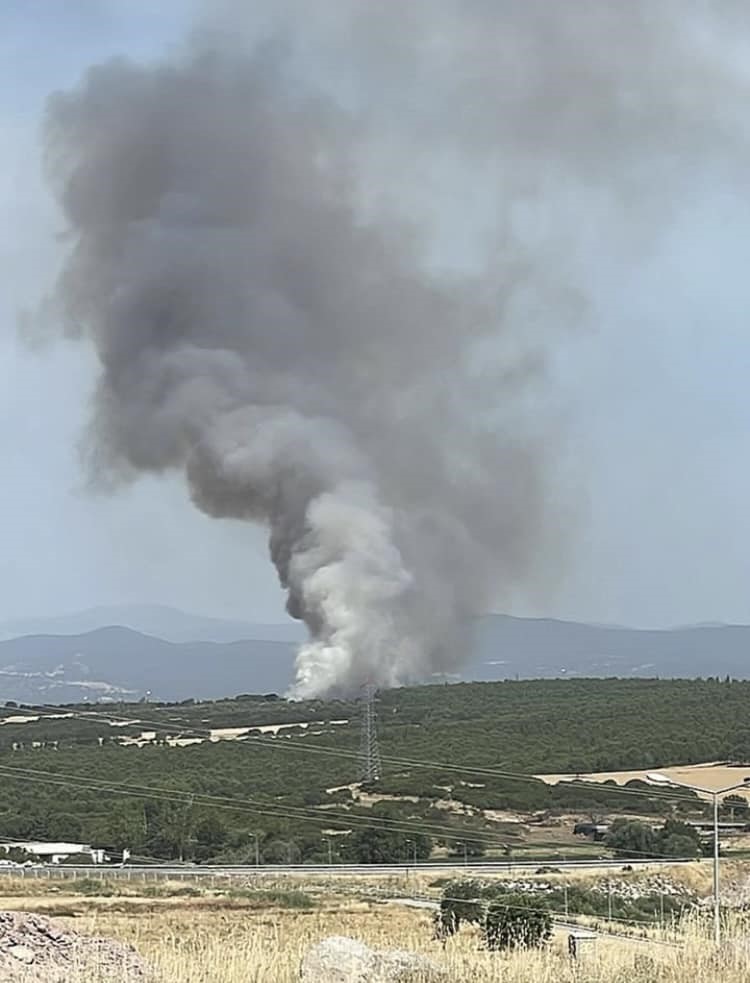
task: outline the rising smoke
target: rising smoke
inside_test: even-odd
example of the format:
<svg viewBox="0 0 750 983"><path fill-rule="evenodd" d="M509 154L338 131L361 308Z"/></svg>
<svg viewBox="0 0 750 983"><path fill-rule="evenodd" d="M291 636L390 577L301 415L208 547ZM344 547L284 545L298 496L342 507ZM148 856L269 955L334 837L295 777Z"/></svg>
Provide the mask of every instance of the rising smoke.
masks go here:
<svg viewBox="0 0 750 983"><path fill-rule="evenodd" d="M351 692L367 680L393 686L453 668L464 655L461 627L473 615L533 584L556 552L553 432L536 396L545 375L539 345L553 316L538 330L521 298L544 294L554 276L507 225L507 201L493 234L504 248L472 275L438 268L426 230L397 218L370 193L379 138L385 147L406 118L420 123L403 137L433 148L443 141L479 156L500 153L507 195L528 187L535 160L541 185L551 164L602 181L618 140L642 166L635 144L660 128L691 132L691 112L675 123L668 98L647 110L648 78L621 54L610 63L593 36L626 23L635 37L650 36L642 5L641 4L414 4L404 25L380 13L387 5L355 3L351 38L372 35L371 57L360 77L383 91L382 103L364 112L353 86L345 111L332 95L303 83L279 45L249 46L213 31L165 63L146 67L118 60L91 69L77 89L51 99L46 130L49 175L70 229L70 248L56 294L68 332L91 339L102 365L88 439L90 469L100 480L124 480L144 472L184 471L194 503L209 515L267 523L271 552L292 615L305 621L311 638L298 652L296 696ZM419 156L401 160L413 187L418 182ZM392 79L398 79L412 115L397 108ZM328 1L320 6L320 24L343 9ZM563 95L566 73L576 83L569 100ZM441 23L440 10L462 18Z"/></svg>

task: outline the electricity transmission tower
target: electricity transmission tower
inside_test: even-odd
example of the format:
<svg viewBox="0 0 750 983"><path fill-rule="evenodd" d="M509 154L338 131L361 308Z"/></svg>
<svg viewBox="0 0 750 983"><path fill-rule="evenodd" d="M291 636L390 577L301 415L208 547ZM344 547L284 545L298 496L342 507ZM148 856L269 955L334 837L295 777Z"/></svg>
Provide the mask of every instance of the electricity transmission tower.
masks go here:
<svg viewBox="0 0 750 983"><path fill-rule="evenodd" d="M380 776L381 768L377 731L375 705L376 687L369 681L362 688L362 708L360 754L360 780L364 783L371 783L377 781Z"/></svg>

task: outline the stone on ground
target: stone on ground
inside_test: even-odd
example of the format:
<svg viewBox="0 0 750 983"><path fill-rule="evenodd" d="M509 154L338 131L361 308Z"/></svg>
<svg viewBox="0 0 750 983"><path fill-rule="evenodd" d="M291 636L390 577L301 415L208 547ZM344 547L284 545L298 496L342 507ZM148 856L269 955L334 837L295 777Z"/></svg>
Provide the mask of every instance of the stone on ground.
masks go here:
<svg viewBox="0 0 750 983"><path fill-rule="evenodd" d="M61 927L46 917L20 912L0 911L0 983L76 983L80 980L89 983L104 983L111 980L120 983L146 983L150 978L148 968L132 947L113 940L84 936Z"/></svg>
<svg viewBox="0 0 750 983"><path fill-rule="evenodd" d="M301 983L404 983L408 981L438 979L444 975L439 967L431 961L414 953L398 950L375 950L354 939L342 937L330 937L314 945L306 952L301 965Z"/></svg>

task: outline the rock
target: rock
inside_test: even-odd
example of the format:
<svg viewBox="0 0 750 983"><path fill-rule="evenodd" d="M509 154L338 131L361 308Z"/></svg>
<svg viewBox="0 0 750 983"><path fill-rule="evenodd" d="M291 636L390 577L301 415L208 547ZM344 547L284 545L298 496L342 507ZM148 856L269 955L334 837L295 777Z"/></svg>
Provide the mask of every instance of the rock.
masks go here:
<svg viewBox="0 0 750 983"><path fill-rule="evenodd" d="M12 945L5 951L12 957L24 963L29 964L33 963L35 959L35 954L31 949L23 945Z"/></svg>
<svg viewBox="0 0 750 983"><path fill-rule="evenodd" d="M414 953L398 950L374 950L357 940L344 937L330 937L311 947L303 958L300 976L302 983L401 983L415 978L418 973L420 980L437 979L444 977L443 971L431 961Z"/></svg>
<svg viewBox="0 0 750 983"><path fill-rule="evenodd" d="M64 928L42 916L28 913L0 911L0 983L79 983L83 981L110 979L119 983L146 983L151 977L150 970L132 947L113 940L86 936Z"/></svg>

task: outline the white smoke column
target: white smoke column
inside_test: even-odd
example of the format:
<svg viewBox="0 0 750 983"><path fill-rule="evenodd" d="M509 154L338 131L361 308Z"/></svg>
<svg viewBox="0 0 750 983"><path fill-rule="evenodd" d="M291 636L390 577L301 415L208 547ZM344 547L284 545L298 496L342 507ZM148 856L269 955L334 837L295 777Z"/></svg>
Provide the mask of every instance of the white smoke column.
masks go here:
<svg viewBox="0 0 750 983"><path fill-rule="evenodd" d="M366 218L357 177L362 148L358 126L329 101L289 81L271 48L252 55L195 48L165 64L142 67L118 60L92 69L77 89L51 98L46 129L48 172L69 227L69 249L56 294L67 332L91 340L102 367L88 438L88 462L95 478L108 482L133 478L143 472L184 471L194 502L207 513L268 524L270 549L292 615L305 621L311 638L298 655L296 696L352 692L367 679L386 686L422 679L455 667L466 654L460 627L500 592L507 596L532 578L545 534L546 474L551 449L525 431L519 406L538 373L530 331L500 316L517 273L463 279L430 271L414 230L368 207ZM492 338L492 369L476 354Z"/></svg>
<svg viewBox="0 0 750 983"><path fill-rule="evenodd" d="M233 514L251 500L261 500L260 513L272 526L272 553L290 597L290 608L303 616L314 638L301 648L298 659L298 680L293 695L304 697L347 688L348 681L374 678L388 686L427 674L429 665L420 665L426 650L414 649L416 625L410 622L408 611L414 583L395 544L394 514L379 502L373 483L366 475L367 466L343 433L327 421L303 418L283 408L228 414L188 463L196 501L210 511L215 511L202 497L205 486L200 477L207 472L212 476L212 501L217 501L217 485L226 483L227 495L241 494L242 502L225 514ZM292 477L289 491L282 490L279 479L286 469ZM307 491L295 507L301 483Z"/></svg>

